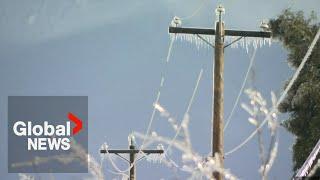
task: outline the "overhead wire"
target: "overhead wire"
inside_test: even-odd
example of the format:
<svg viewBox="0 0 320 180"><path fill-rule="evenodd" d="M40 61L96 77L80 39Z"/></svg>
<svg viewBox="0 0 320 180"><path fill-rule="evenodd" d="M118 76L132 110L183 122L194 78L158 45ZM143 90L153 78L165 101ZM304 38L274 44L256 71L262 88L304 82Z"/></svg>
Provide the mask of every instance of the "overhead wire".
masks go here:
<svg viewBox="0 0 320 180"><path fill-rule="evenodd" d="M202 77L203 71L203 69L201 69L198 76L195 86L193 90L192 95L188 103L188 105L185 113L184 114L184 119L183 117L182 121L177 129L175 134L173 138L172 138L170 143L164 153L166 155L169 150L170 152L170 149L174 141L175 141L179 134L183 124L185 116L187 116L188 115L192 105L194 101L194 98L196 94L200 81Z"/></svg>
<svg viewBox="0 0 320 180"><path fill-rule="evenodd" d="M160 85L155 102L154 103L154 104L158 104L160 97L161 91L164 84L166 72L167 66L170 60L172 50L175 37L170 40L170 42L166 59L165 64L164 72L163 73L161 78ZM151 128L155 115L156 109L154 105L153 107L152 113L151 115L146 132L145 131L145 136L147 136L150 132ZM144 138L142 143L140 147L140 151L144 146L146 138Z"/></svg>
<svg viewBox="0 0 320 180"><path fill-rule="evenodd" d="M194 97L196 92L202 75L203 70L202 68L199 74L198 79L191 98L189 102L187 110L185 114L185 115L190 112L189 111L193 102ZM145 134L145 137L150 133L151 127L154 120L156 110L154 106L153 108ZM181 20L185 20L190 19L199 13L202 8L207 0L203 0L201 4L199 6L191 15L180 18ZM158 90L155 102L154 101L155 104L159 102L160 97L162 88L165 80L165 78L164 73L161 78L159 90ZM245 141L238 146L227 153L225 154L227 155L231 154L233 152L239 148L240 148L248 141L254 136L256 132L253 132ZM169 62L172 48L173 44L175 38L172 38L170 42L166 59L166 66ZM172 143L177 137L180 131L182 123L181 123L176 133L168 147L165 153L171 148ZM240 96L247 78L248 74L249 73L247 73L239 94L236 101L235 106L237 105L239 100L238 101L239 97ZM141 147L140 145L139 152L142 152L142 150L144 146L146 138L145 138L144 138ZM118 168L114 168L119 172L128 172L131 167L127 168L129 169L123 171ZM261 128L265 123L265 119L261 124L257 129ZM230 115L229 115L231 118L234 110L232 110ZM228 117L228 120L226 126L227 127L230 121ZM111 165L116 166L116 165L113 161ZM252 63L254 58L253 57L251 62L250 60L250 63ZM255 51L253 56L254 57L255 55ZM111 159L108 160L112 161Z"/></svg>
<svg viewBox="0 0 320 180"><path fill-rule="evenodd" d="M203 69L202 68L199 74L198 79L191 98L188 104L187 110L186 113L189 113L189 111L193 102L195 94L197 90L203 71ZM144 137L148 137L147 136L150 132L152 124L154 120L156 109L154 105L152 112L145 135ZM207 0L203 0L199 7L189 16L183 17L179 19L183 20L186 20L191 18L198 14L204 5ZM160 98L161 90L163 86L165 79L165 73L161 76L160 87L158 91L156 99L154 103L154 104L158 104ZM171 38L166 59L166 63L165 67L166 67L170 60L171 53L173 44L175 38ZM143 138L142 144L141 145L139 149L139 153L140 151L141 153L144 146L146 138ZM177 137L181 128L182 123L179 127L177 132L172 141L174 141ZM165 152L171 148L172 143L171 143ZM127 171L131 168L130 166Z"/></svg>
<svg viewBox="0 0 320 180"><path fill-rule="evenodd" d="M174 42L175 38L171 38L170 41L165 62L164 68L161 76L160 83L157 93L156 98L154 102L154 104L157 104L159 101L161 93L161 91L164 85L167 68L167 66L170 60L171 55ZM153 108L148 124L147 128L145 132L145 137L149 134L155 117L156 109L153 105ZM135 163L137 159L135 159L133 163L126 169L125 170L121 170L111 158L108 158L115 170L121 173L124 173L129 171ZM141 153L143 153L142 149L144 148L146 138L143 138L143 140L138 152ZM107 150L107 155L109 155L108 152Z"/></svg>
<svg viewBox="0 0 320 180"><path fill-rule="evenodd" d="M254 62L257 49L255 47L252 55L250 58L250 61L243 81L241 87L239 91L236 99L233 106L231 111L229 115L228 116L224 129L224 131L226 130L228 126L231 121L232 117L239 102L240 98L242 94L248 78L249 76L249 74L253 65L253 61Z"/></svg>
<svg viewBox="0 0 320 180"><path fill-rule="evenodd" d="M204 6L207 0L202 0L201 4L198 6L199 7L195 9L192 14L184 17L180 18L182 20L186 20L190 19L199 13L200 11Z"/></svg>

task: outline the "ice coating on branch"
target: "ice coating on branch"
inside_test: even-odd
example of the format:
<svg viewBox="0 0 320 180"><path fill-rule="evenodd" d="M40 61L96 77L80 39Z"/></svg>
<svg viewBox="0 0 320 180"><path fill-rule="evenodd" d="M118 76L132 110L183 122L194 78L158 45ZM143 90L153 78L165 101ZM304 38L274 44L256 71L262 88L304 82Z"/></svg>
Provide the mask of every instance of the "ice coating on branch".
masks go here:
<svg viewBox="0 0 320 180"><path fill-rule="evenodd" d="M160 105L159 103L154 103L154 108L158 111L159 111L161 116L163 117L167 117L165 118L170 117L170 114L167 112L165 108Z"/></svg>
<svg viewBox="0 0 320 180"><path fill-rule="evenodd" d="M268 109L267 102L263 97L260 92L252 89L247 89L245 92L248 96L250 100L250 104L248 105L242 102L242 108L250 114L248 121L258 129L257 137L258 135L259 152L259 156L261 161L261 165L259 169L259 173L261 174L261 179L265 180L272 166L277 155L278 147L278 141L276 132L277 132L278 125L277 118L277 114L273 113L269 116L270 110ZM260 117L266 117L268 121L268 125L271 137L270 142L268 147L268 151L266 151L266 147L263 142L262 135L262 131L259 127L262 122ZM277 100L275 94L271 91L271 97L272 105L269 109L275 108Z"/></svg>
<svg viewBox="0 0 320 180"><path fill-rule="evenodd" d="M61 163L68 164L74 162L80 163L83 164L88 164L88 168L89 172L92 176L92 178L99 180L104 180L104 174L102 171L100 164L89 154L86 151L82 146L82 145L78 143L72 138L71 141L72 144L71 149L72 151L68 154L57 155L53 155L48 157L39 157L37 156L33 159L29 161L15 163L13 166L18 167L24 167L45 164L49 162L54 161ZM19 175L19 179L26 180L33 180L34 178L35 177L22 173L20 174Z"/></svg>
<svg viewBox="0 0 320 180"><path fill-rule="evenodd" d="M19 174L19 180L35 180L35 177L34 176L23 173L19 173L18 176Z"/></svg>
<svg viewBox="0 0 320 180"><path fill-rule="evenodd" d="M188 125L189 127L189 115L185 114L181 122L179 123L173 118L171 116L167 117L169 122L178 136L170 137L166 137L159 134L155 135L152 132L151 135L146 135L136 132L134 133L137 138L141 139L145 139L150 143L163 143L168 147L164 148L161 144L157 146L157 149L161 149L164 150L164 153L160 155L151 155L145 156L149 162L154 162L161 163L174 170L176 169L180 169L190 174L190 177L187 179L203 179L205 178L210 179L213 171L217 171L223 175L225 179L237 179L234 175L229 172L229 170L223 168L219 163L216 158L209 157L201 155L194 151L192 145ZM181 159L183 163L183 166L178 166L170 157L170 150L174 148L181 152ZM156 104L156 110L160 112L165 112L169 115L171 113L158 103Z"/></svg>

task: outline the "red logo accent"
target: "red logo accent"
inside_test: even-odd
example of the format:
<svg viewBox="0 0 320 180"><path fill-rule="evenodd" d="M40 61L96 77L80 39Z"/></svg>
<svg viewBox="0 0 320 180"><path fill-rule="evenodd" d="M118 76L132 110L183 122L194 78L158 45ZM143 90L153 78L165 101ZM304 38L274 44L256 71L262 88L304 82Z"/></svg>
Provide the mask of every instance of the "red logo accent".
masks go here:
<svg viewBox="0 0 320 180"><path fill-rule="evenodd" d="M69 121L70 120L75 123L75 126L72 130L72 134L74 135L78 133L82 128L83 127L82 124L82 120L70 112L68 114Z"/></svg>

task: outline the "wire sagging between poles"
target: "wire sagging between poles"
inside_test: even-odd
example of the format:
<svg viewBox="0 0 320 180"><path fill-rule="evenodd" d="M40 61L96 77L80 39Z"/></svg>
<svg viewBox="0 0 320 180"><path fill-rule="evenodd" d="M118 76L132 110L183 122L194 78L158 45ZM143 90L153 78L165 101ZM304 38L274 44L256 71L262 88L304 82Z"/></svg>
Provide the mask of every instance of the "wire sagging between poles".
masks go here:
<svg viewBox="0 0 320 180"><path fill-rule="evenodd" d="M238 104L242 93L245 86L250 72L253 65L253 61L254 62L257 49L255 48L252 55L250 59L250 61L245 77L243 81L237 97L235 102L229 115L226 122L224 129L224 131L226 130L230 122L236 108Z"/></svg>
<svg viewBox="0 0 320 180"><path fill-rule="evenodd" d="M200 11L204 6L207 0L202 0L202 1L198 8L196 9L195 10L191 15L180 18L181 20L185 20L190 19L199 13Z"/></svg>
<svg viewBox="0 0 320 180"><path fill-rule="evenodd" d="M176 139L179 134L180 131L184 122L183 122L185 118L185 116L188 116L190 110L194 100L195 95L197 91L200 81L202 77L203 71L203 69L201 69L199 74L197 80L195 87L194 87L192 95L190 99L185 113L184 112L184 116L182 120L182 121L176 131L176 133L170 143L167 148L164 152L164 157L170 149L172 145L172 144Z"/></svg>
<svg viewBox="0 0 320 180"><path fill-rule="evenodd" d="M168 64L170 60L171 55L174 42L175 38L171 38L165 61L165 65L162 73L159 87L156 98L154 104L157 104L159 101L161 93L162 88L164 84L167 67ZM156 111L155 107L153 105L153 108L146 131L145 132L145 137L147 137L150 132L154 119ZM128 168L124 170L120 170L120 169L111 158L108 158L115 170L119 172L120 173L125 173L129 171L133 166L136 163L137 159L135 159L133 163ZM139 153L143 153L142 150L144 147L146 138L143 138L142 144L141 145L139 149ZM107 154L108 156L108 153Z"/></svg>
<svg viewBox="0 0 320 180"><path fill-rule="evenodd" d="M171 55L171 51L173 46L174 39L173 37L170 41L170 42L166 59L165 66L161 79L159 88L156 99L154 103L154 104L158 104L160 97L161 91L164 84L166 71L167 67L168 62L169 63ZM151 127L153 122L156 110L156 109L153 105L153 110L149 121L147 129L145 133L145 136L147 136L150 132ZM145 138L144 138L142 143L140 147L140 150L143 149L145 142Z"/></svg>

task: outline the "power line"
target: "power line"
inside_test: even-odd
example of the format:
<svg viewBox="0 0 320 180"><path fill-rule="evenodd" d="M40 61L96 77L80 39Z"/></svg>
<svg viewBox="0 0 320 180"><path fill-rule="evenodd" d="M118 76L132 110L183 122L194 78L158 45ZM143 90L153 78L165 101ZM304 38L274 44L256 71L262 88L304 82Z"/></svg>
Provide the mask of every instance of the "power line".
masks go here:
<svg viewBox="0 0 320 180"><path fill-rule="evenodd" d="M166 59L165 64L164 73L162 75L159 89L157 94L156 101L153 103L157 104L159 101L162 87L163 87L165 79L165 75L167 64L168 64L170 59L173 46L174 40L174 38L173 37L170 41L170 42ZM153 109L149 122L145 135L147 136L149 134L154 118L156 110L156 109L153 105ZM145 139L144 137L142 144L139 149L141 150L144 147Z"/></svg>
<svg viewBox="0 0 320 180"><path fill-rule="evenodd" d="M203 70L204 69L201 69L197 79L197 81L193 91L192 95L190 99L183 119L176 131L176 133L172 139L170 143L165 151L164 155L165 153L165 156L170 149L172 145L172 144L175 140L179 134L180 131L185 117L186 116L188 115L194 100L195 95L197 91L199 84L200 81L202 76Z"/></svg>
<svg viewBox="0 0 320 180"><path fill-rule="evenodd" d="M161 77L158 92L157 90L157 95L154 103L158 103L160 98L161 92L162 89L165 81L165 78L168 64L170 60L171 55L174 42L175 38L171 38L167 53L166 59L165 60L165 64ZM136 162L136 158L130 165L127 169L123 170L121 170L111 158L108 158L115 170L121 173L125 173L129 171L133 166ZM147 128L145 132L145 137L149 134L154 120L156 110L154 106L153 108L150 119L149 120ZM145 153L141 150L144 148L146 138L143 138L143 141L141 145L138 150L140 151L138 152L143 154ZM108 152L107 155L109 155Z"/></svg>
<svg viewBox="0 0 320 180"><path fill-rule="evenodd" d="M257 49L255 48L253 52L251 59L250 57L250 62L244 79L242 83L241 87L238 93L238 95L231 111L227 119L227 121L224 128L224 132L226 130L230 122L236 108L238 104L242 93L247 81L248 77L249 74L253 64L255 58L256 52Z"/></svg>
<svg viewBox="0 0 320 180"><path fill-rule="evenodd" d="M207 0L202 0L202 1L198 8L194 10L192 14L188 16L182 17L181 20L186 20L190 19L199 13L200 11L204 6Z"/></svg>

